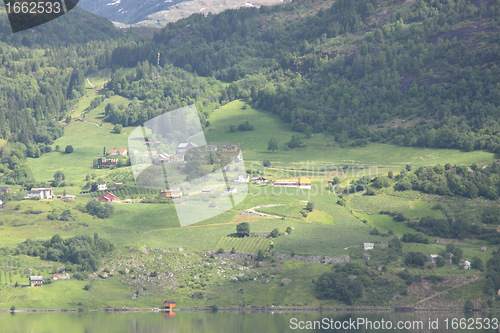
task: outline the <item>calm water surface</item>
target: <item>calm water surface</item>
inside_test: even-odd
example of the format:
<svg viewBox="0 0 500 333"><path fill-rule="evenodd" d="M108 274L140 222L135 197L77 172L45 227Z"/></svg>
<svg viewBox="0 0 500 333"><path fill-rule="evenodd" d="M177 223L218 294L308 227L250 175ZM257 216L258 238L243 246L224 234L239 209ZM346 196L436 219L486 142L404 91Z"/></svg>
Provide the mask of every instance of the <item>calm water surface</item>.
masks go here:
<svg viewBox="0 0 500 333"><path fill-rule="evenodd" d="M500 312L483 312L475 313L453 312L420 312L410 313L374 312L322 312L244 313L223 312L215 313L177 312L174 317L168 314L148 312L134 313L111 313L87 312L85 313L30 313L0 314L0 332L15 333L61 332L68 333L98 333L102 332L111 333L137 333L141 332L162 333L258 333L267 332L272 333L295 332L448 332L500 332L494 324L500 317ZM458 320L463 319L462 322L472 329L454 329L451 322L456 318L456 324L460 325ZM365 324L355 327L350 323L357 323L358 319L372 322L372 329ZM336 323L345 327L350 324L348 329L341 329L330 328ZM478 329L481 323L490 323L490 329ZM437 319L438 329L429 328L429 318L435 327ZM308 325L314 325L314 321L317 328L307 329ZM407 328L397 329L398 324L407 326ZM377 325L381 325L383 319L385 325L376 329ZM448 329L446 329L446 319L448 319ZM386 325L392 325L390 331Z"/></svg>

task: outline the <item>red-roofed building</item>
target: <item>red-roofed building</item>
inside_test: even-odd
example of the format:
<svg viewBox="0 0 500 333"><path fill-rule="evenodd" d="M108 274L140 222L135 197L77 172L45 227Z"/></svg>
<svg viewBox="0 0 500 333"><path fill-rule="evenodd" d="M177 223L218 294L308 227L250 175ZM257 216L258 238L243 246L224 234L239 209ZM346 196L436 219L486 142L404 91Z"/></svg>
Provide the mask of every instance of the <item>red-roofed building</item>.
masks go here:
<svg viewBox="0 0 500 333"><path fill-rule="evenodd" d="M127 156L127 149L111 149L108 154L108 155L113 156L119 156L117 155L123 156Z"/></svg>
<svg viewBox="0 0 500 333"><path fill-rule="evenodd" d="M100 198L97 200L100 202L108 203L109 202L115 202L116 200L116 196L109 192L105 194Z"/></svg>
<svg viewBox="0 0 500 333"><path fill-rule="evenodd" d="M144 153L144 157L147 158L153 158L157 153L157 151L145 151Z"/></svg>

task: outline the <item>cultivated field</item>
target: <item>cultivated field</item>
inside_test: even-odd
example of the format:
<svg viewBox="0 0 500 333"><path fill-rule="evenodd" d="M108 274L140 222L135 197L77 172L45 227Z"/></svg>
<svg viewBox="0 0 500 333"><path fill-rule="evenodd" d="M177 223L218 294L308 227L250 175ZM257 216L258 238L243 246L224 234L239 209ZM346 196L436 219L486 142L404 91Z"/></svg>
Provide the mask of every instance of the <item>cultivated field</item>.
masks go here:
<svg viewBox="0 0 500 333"><path fill-rule="evenodd" d="M228 236L222 238L216 246L215 250L223 249L226 250L230 250L235 249L235 251L254 253L258 253L259 250L265 251L269 249L269 245L271 244L271 240L268 238L244 237L245 238L231 237L226 237Z"/></svg>

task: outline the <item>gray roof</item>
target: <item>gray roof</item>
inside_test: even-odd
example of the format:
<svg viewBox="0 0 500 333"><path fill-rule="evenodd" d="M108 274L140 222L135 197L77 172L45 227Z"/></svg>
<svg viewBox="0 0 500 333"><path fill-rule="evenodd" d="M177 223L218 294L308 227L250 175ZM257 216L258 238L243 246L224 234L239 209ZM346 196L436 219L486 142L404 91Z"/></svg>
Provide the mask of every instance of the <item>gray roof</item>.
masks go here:
<svg viewBox="0 0 500 333"><path fill-rule="evenodd" d="M43 277L41 276L30 276L30 281L43 281Z"/></svg>
<svg viewBox="0 0 500 333"><path fill-rule="evenodd" d="M178 148L184 148L188 146L190 144L195 147L198 147L198 145L194 143L180 143L178 146Z"/></svg>

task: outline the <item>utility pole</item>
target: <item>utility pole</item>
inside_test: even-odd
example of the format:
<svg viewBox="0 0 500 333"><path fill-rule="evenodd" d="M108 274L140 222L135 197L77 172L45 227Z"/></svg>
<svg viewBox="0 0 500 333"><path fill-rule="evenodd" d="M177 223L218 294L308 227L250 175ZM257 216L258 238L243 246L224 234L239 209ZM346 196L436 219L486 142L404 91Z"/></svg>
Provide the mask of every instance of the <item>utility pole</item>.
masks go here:
<svg viewBox="0 0 500 333"><path fill-rule="evenodd" d="M160 53L158 53L157 68L157 76L160 77Z"/></svg>

